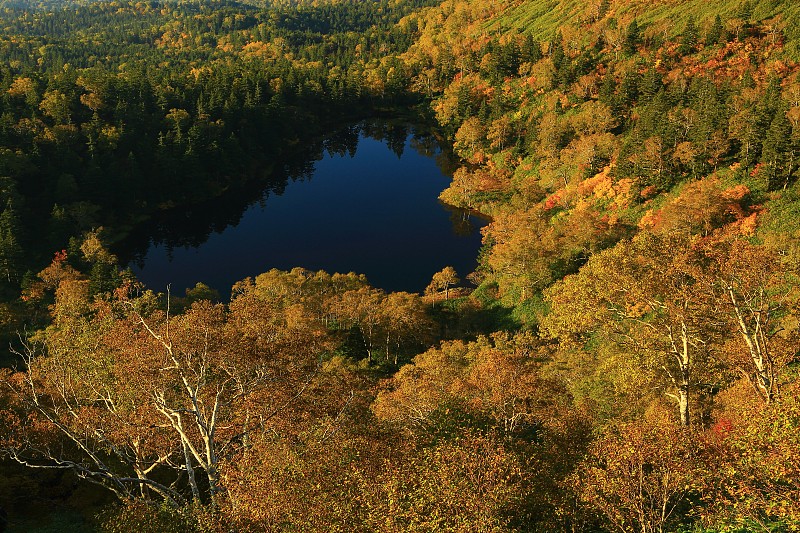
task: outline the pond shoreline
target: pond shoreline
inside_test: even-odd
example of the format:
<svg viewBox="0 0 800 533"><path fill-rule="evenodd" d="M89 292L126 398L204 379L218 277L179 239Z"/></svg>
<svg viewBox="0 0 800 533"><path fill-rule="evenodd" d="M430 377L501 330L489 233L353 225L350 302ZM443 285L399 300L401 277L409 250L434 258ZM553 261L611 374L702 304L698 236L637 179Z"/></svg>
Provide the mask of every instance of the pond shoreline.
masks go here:
<svg viewBox="0 0 800 533"><path fill-rule="evenodd" d="M412 123L407 116L373 117L344 123L311 141L303 143L303 150L294 150L297 160L286 159L275 162L270 179L253 182L250 188L239 189L204 202L171 210L153 218L151 225L139 234L117 241L115 252L140 275L151 250L161 248L159 264L171 263L173 254L186 257L187 250L214 247L223 255L247 256L260 250L265 262L259 273L270 268L288 269L298 266L312 270L363 271L337 256L357 258L352 264L367 264L374 276L379 262L392 263L387 257L365 258L396 253L395 261L414 262L442 253L445 261L453 248L441 227L441 216L449 217L447 232L471 234L475 249L470 252L468 262L463 259L463 251L456 254L462 270L476 267L480 239L474 229L488 222L484 215L444 204L437 196L452 180L448 170L458 164L429 125ZM260 230L248 229L247 240L253 247L234 252L219 247L220 234L245 231L237 228L244 221L252 226L252 217L267 217L287 201L283 193L299 194L299 187L312 196L300 198L292 195L293 208ZM404 285L389 281L375 284L389 290L422 291L433 273L447 264L441 264L426 274L427 281ZM320 165L336 167L330 171L343 173L337 182L316 184L322 178L315 175ZM294 226L304 227L308 234L295 242L286 242L289 237L270 234L291 232ZM329 224L345 224L339 233L333 232L328 240L314 241L317 232L331 232ZM437 232L446 248L441 250L426 240L431 230ZM194 259L192 264L218 261L217 257L205 255ZM380 163L359 160L365 157L378 157L376 150L386 153ZM277 247L279 257L274 261L261 249ZM416 219L420 217L435 217L439 222L430 221L429 228ZM337 168L352 159L349 164L361 166L361 170ZM408 226L408 235L397 235L397 226ZM384 251L375 241L384 238L390 239ZM298 253L297 262L286 257L296 249ZM325 197L317 197L319 187L325 187ZM303 248L321 248L315 255ZM385 217L393 217L393 222L383 226ZM413 165L404 171L397 165ZM231 286L214 287L222 292ZM331 247L334 240L338 241L338 247ZM404 208L394 204L403 201ZM361 200L351 204L355 196ZM222 265L219 270L231 270ZM208 282L202 276L197 281Z"/></svg>

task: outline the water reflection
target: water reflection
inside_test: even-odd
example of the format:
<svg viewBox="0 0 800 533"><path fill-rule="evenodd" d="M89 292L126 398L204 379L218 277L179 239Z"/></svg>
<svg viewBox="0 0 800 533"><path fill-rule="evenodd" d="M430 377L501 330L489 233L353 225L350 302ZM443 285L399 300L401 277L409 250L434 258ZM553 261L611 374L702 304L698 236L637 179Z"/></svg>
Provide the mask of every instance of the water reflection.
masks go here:
<svg viewBox="0 0 800 533"><path fill-rule="evenodd" d="M479 227L485 223L467 212L437 202L438 193L448 185L452 158L440 148L433 135L403 123L388 121L373 121L344 127L325 138L306 143L294 156L276 163L261 179L251 180L249 185L209 202L166 213L140 228L116 248L123 261L129 261L139 278L158 291L170 282L178 292L200 280L225 293L236 280L274 268L290 268L296 266L333 271L355 271L365 273L373 284L389 290L422 290L434 272L449 264L465 275L473 269L480 244Z"/></svg>

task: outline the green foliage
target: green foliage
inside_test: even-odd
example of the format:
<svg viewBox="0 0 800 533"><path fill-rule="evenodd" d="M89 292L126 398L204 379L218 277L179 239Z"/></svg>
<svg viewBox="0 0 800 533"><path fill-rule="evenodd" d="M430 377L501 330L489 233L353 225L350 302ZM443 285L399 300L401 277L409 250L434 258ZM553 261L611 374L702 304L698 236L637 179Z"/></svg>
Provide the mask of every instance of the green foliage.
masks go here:
<svg viewBox="0 0 800 533"><path fill-rule="evenodd" d="M513 309L513 316L518 322L526 327L531 327L535 328L537 326L538 318L545 314L547 310L547 305L539 293L533 297L523 300Z"/></svg>
<svg viewBox="0 0 800 533"><path fill-rule="evenodd" d="M684 55L693 52L699 41L699 37L698 30L693 17L690 17L687 22L685 27L681 35L679 52Z"/></svg>
<svg viewBox="0 0 800 533"><path fill-rule="evenodd" d="M21 230L19 220L13 207L11 199L9 199L4 210L0 214L0 265L7 282L12 282L12 279L16 280L23 255L23 250L19 238Z"/></svg>
<svg viewBox="0 0 800 533"><path fill-rule="evenodd" d="M769 211L764 217L763 223L759 228L758 236L769 245L777 249L791 261L796 261L800 256L800 221L796 215L800 209L800 196L797 183L773 201Z"/></svg>
<svg viewBox="0 0 800 533"><path fill-rule="evenodd" d="M4 30L0 48L8 61L0 71L0 168L3 175L11 176L3 186L3 213L0 223L0 261L6 283L15 282L19 272L43 267L54 249L64 248L66 239L102 225L111 228L117 238L142 221L169 209L207 202L262 178L260 172L302 138L310 138L339 118L393 102L405 102L405 70L393 56L409 46L416 27L396 23L427 2L325 3L318 6L257 6L224 1L153 4L126 2L115 4L96 3L60 5L32 3L30 11L10 2L2 4Z"/></svg>
<svg viewBox="0 0 800 533"><path fill-rule="evenodd" d="M204 300L208 300L214 302L218 302L220 298L219 292L213 289L201 282L197 282L194 288L186 289L186 298L189 305L194 302Z"/></svg>
<svg viewBox="0 0 800 533"><path fill-rule="evenodd" d="M184 531L230 529L462 531L593 530L601 514L618 531L694 528L701 518L711 531L792 530L796 503L796 407L789 398L741 399L755 359L740 329L758 323L785 360L796 356L797 295L789 282L758 293L757 266L794 268L800 257L798 217L798 71L800 6L781 0L596 1L486 2L227 2L123 2L1 4L0 134L0 254L2 293L13 299L25 270L25 302L2 307L4 329L28 320L40 326L50 352L29 365L54 393L26 406L52 415L94 413L106 426L98 431L90 420L65 442L89 442L110 456L164 431L163 408L113 424L159 394L145 388L184 364L139 321L119 322L133 311L172 324L187 347L180 356L196 365L157 393L179 396L190 382L219 387L171 412L169 423L224 396L224 462L196 467L202 486L220 483L219 506L189 505L155 505L129 491L132 502L102 515L106 531ZM116 237L159 213L203 209L259 180L257 174L343 116L429 101L442 133L464 160L443 200L491 214L474 293L449 299L455 272L437 273L430 290L436 301L405 293L386 294L356 275L274 270L237 284L231 305L211 305L220 297L202 283L171 301L169 320L161 297L140 289L90 229L106 225ZM21 403L1 413L9 451L26 430L44 439L52 419L26 417ZM177 492L189 493L185 450L171 443L159 468L178 471ZM663 396L681 400L680 415L697 430L678 429ZM19 374L7 377L8 390L32 392ZM739 243L740 258L718 252L726 238ZM776 361L781 387L797 380ZM717 472L707 470L707 453L719 460ZM300 368L310 376L282 382ZM248 387L284 383L280 391ZM131 451L116 456L126 466ZM92 393L79 396L76 382Z"/></svg>
<svg viewBox="0 0 800 533"><path fill-rule="evenodd" d="M709 29L706 35L705 44L708 46L716 45L721 41L724 36L724 29L721 18L718 13L714 18L713 24Z"/></svg>
<svg viewBox="0 0 800 533"><path fill-rule="evenodd" d="M478 302L480 307L477 313L477 320L479 324L479 331L486 333L497 331L512 331L518 329L521 325L517 318L513 307L506 304L498 298L498 292L496 284L491 282L484 282L474 290L470 297Z"/></svg>
<svg viewBox="0 0 800 533"><path fill-rule="evenodd" d="M787 54L796 60L800 55L800 34L797 23L800 18L800 7L793 2L785 0L762 0L752 3L739 0L722 0L714 2L695 0L655 3L628 2L620 0L596 2L590 5L572 0L550 0L545 2L527 2L509 7L487 25L492 28L510 28L514 30L530 32L541 41L553 35L559 28L589 21L610 23L617 20L625 21L636 20L639 27L663 26L668 38L677 38L692 18L698 26L713 25L715 17L720 16L723 21L738 17L751 24L758 21L765 21L780 15L786 26ZM586 45L593 37L584 31L577 39L580 45Z"/></svg>
<svg viewBox="0 0 800 533"><path fill-rule="evenodd" d="M767 533L788 533L797 529L797 525L780 521L749 521L745 520L734 523L729 523L719 522L709 526L705 526L697 525L692 527L677 529L676 532L681 533L749 533L753 531L763 531Z"/></svg>
<svg viewBox="0 0 800 533"><path fill-rule="evenodd" d="M625 33L623 48L624 54L632 55L636 53L638 47L641 42L641 36L640 29L635 18L634 18L628 26Z"/></svg>

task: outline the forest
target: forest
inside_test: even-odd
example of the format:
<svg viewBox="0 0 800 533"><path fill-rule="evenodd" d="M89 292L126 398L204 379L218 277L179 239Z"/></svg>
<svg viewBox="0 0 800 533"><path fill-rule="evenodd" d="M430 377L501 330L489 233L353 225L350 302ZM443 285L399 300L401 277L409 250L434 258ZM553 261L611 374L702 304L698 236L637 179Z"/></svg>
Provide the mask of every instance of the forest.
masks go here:
<svg viewBox="0 0 800 533"><path fill-rule="evenodd" d="M193 532L229 531L702 533L793 532L800 527L800 7L790 0L208 0L0 0L0 342L0 523L10 531ZM476 272L431 271L431 284L421 293L386 292L357 273L273 269L234 284L229 300L202 283L178 295L140 284L114 248L151 218L207 205L258 186L292 154L338 124L380 115L425 123L459 159L441 202L488 216Z"/></svg>

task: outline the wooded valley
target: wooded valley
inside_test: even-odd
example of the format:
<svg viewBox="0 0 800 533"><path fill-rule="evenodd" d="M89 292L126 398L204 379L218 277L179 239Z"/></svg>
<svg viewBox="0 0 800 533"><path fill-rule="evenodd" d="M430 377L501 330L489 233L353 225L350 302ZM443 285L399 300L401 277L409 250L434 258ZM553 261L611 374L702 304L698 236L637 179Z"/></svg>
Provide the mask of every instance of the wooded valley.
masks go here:
<svg viewBox="0 0 800 533"><path fill-rule="evenodd" d="M0 503L10 531L172 531L729 532L792 532L800 527L800 5L788 0L369 0L109 0L0 0L0 335L4 350L0 393ZM142 285L116 255L126 236L154 217L245 194L335 126L372 117L397 117L427 126L459 159L441 202L488 217L476 272L431 271L431 285L417 293L384 291L359 274L270 269L235 284L229 300L202 283L180 295Z"/></svg>

